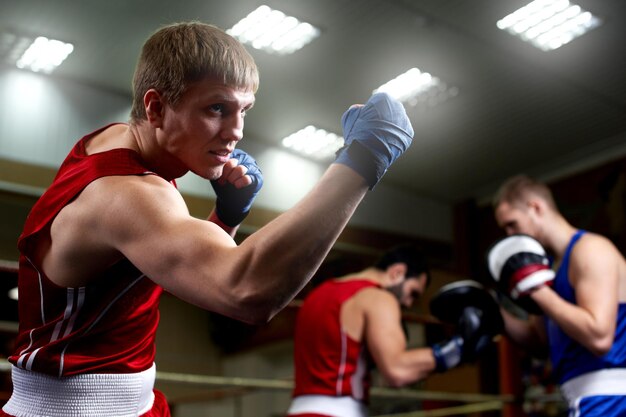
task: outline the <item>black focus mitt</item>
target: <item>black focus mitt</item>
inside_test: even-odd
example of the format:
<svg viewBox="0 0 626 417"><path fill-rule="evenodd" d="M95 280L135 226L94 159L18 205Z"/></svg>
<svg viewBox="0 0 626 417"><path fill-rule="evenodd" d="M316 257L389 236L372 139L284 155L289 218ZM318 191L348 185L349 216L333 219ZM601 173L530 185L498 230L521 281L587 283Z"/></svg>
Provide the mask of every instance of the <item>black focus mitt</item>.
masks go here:
<svg viewBox="0 0 626 417"><path fill-rule="evenodd" d="M456 325L455 335L449 341L433 346L433 351L437 365L437 369L441 371L446 370L462 362L473 361L492 343L494 337L503 331L504 325L498 304L492 295L478 282L471 280L462 280L445 285L431 298L430 305L431 314L443 322Z"/></svg>

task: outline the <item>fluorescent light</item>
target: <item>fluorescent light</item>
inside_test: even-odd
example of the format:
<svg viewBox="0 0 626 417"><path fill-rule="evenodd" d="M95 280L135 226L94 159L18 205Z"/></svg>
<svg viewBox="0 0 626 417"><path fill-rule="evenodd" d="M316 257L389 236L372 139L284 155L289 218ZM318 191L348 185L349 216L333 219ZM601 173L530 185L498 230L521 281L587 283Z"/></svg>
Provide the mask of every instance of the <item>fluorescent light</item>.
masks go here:
<svg viewBox="0 0 626 417"><path fill-rule="evenodd" d="M38 37L29 47L19 59L16 63L18 68L29 69L35 72L39 72L50 73L64 61L73 50L73 45L56 40L43 37Z"/></svg>
<svg viewBox="0 0 626 417"><path fill-rule="evenodd" d="M431 75L430 73L421 71L417 68L413 68L400 75L377 88L372 92L386 92L395 98L412 106L423 105L431 107L440 103L458 94L458 88L449 86L438 78Z"/></svg>
<svg viewBox="0 0 626 417"><path fill-rule="evenodd" d="M547 51L557 49L601 24L601 19L584 10L580 6L572 4L567 0L536 0L497 21L497 27L514 35L542 50Z"/></svg>
<svg viewBox="0 0 626 417"><path fill-rule="evenodd" d="M7 294L10 299L17 301L18 299L18 289L19 288L15 287L11 289L10 289Z"/></svg>
<svg viewBox="0 0 626 417"><path fill-rule="evenodd" d="M17 35L10 33L2 33L0 36L0 55L4 60L13 64L22 69L27 69L36 72L50 73L67 58L67 57L73 50L73 45L71 44L48 38L41 36L34 39L30 37Z"/></svg>
<svg viewBox="0 0 626 417"><path fill-rule="evenodd" d="M280 11L272 9L266 5L262 5L242 19L226 32L252 47L271 53L276 53L282 55L292 53L301 48L320 35L320 30L308 23L300 21L294 17L286 15Z"/></svg>
<svg viewBox="0 0 626 417"><path fill-rule="evenodd" d="M287 148L307 157L319 160L323 160L334 156L336 151L342 147L344 143L343 137L337 135L310 125L282 139L282 145Z"/></svg>

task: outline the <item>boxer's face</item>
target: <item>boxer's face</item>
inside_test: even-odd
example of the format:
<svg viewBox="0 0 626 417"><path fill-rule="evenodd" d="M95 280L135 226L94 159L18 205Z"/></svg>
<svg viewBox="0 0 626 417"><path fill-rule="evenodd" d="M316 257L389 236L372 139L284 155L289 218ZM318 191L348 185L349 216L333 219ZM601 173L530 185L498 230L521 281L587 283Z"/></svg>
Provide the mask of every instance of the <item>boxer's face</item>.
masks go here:
<svg viewBox="0 0 626 417"><path fill-rule="evenodd" d="M221 176L224 165L230 158L230 154L243 136L244 118L246 113L253 106L255 99L253 92L223 85L221 81L209 78L191 85L175 106L164 104L157 137L160 147L177 160L187 169L204 178L213 180Z"/></svg>
<svg viewBox="0 0 626 417"><path fill-rule="evenodd" d="M507 235L520 234L526 234L535 237L536 233L535 223L529 208L525 208L506 202L502 202L496 207L495 214L495 218L498 226L504 230Z"/></svg>
<svg viewBox="0 0 626 417"><path fill-rule="evenodd" d="M400 302L402 306L409 308L413 305L418 298L424 293L426 284L426 279L425 274L422 274L417 277L409 277L403 282L402 287L402 293L400 298Z"/></svg>

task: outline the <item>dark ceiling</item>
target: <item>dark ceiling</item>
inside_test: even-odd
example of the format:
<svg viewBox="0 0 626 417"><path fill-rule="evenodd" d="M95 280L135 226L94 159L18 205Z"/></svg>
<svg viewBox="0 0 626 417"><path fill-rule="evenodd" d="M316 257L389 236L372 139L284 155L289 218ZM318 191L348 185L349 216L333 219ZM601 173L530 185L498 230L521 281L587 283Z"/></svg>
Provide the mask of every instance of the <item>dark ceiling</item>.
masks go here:
<svg viewBox="0 0 626 417"><path fill-rule="evenodd" d="M621 0L581 0L576 3L603 19L603 25L560 49L545 53L495 28L497 20L527 3L523 1L481 0L275 0L261 1L157 0L0 0L0 29L39 34L74 43L75 51L54 74L130 95L130 83L137 55L144 40L161 25L184 20L203 20L226 29L262 3L320 27L323 34L299 52L286 56L277 56L250 49L260 67L261 82L256 105L246 120L246 140L278 145L280 139L310 123L341 134L340 116L350 104L365 101L375 87L414 66L430 72L461 91L458 96L427 110L408 108L416 133L413 146L385 176L384 181L423 196L451 203L486 193L507 176L523 171L540 177L596 155L621 156L626 140L626 57L625 2Z"/></svg>

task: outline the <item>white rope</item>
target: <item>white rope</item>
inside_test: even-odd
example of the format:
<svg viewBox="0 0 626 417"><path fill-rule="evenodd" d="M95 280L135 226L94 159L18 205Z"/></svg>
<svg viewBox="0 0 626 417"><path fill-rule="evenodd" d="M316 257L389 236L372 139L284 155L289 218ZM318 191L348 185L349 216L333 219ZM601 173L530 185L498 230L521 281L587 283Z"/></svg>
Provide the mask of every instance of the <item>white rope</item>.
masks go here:
<svg viewBox="0 0 626 417"><path fill-rule="evenodd" d="M406 413L401 413L373 416L376 417L437 417L457 415L466 415L477 412L500 410L504 403L501 401L490 401L464 405L460 406L440 408L431 410L424 410Z"/></svg>
<svg viewBox="0 0 626 417"><path fill-rule="evenodd" d="M293 390L293 381L289 380L270 379L239 377L229 377L210 375L187 374L157 371L156 376L157 381L180 383L203 386L235 387L280 390ZM513 401L514 397L510 395L497 395L470 393L454 393L434 391L428 391L405 389L395 389L379 387L373 387L370 391L371 397L388 398L398 398L436 400L467 402L501 401L508 402ZM10 372L11 364L6 361L0 361L0 372Z"/></svg>

